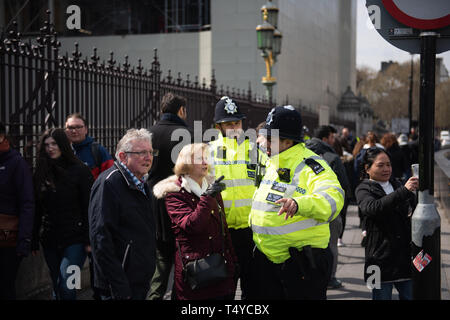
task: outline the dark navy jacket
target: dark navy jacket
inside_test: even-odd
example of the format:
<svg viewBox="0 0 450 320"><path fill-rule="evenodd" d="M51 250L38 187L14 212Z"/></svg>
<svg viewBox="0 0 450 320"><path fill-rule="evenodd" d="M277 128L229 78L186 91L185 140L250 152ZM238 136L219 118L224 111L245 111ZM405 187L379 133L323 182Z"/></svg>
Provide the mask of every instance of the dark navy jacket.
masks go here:
<svg viewBox="0 0 450 320"><path fill-rule="evenodd" d="M92 252L94 258L95 286L101 289L110 290L113 296L117 298L133 297L133 289L148 285L153 275L155 269L156 241L154 220L151 208L150 193L147 185L145 185L146 196L137 188L129 174L116 161L113 166L101 174L95 182L91 191L89 210L89 217L90 237Z"/></svg>
<svg viewBox="0 0 450 320"><path fill-rule="evenodd" d="M19 217L19 227L17 253L27 256L30 251L30 242L32 237L34 213L34 196L31 171L28 165L17 150L11 149L0 154L0 213L14 215Z"/></svg>

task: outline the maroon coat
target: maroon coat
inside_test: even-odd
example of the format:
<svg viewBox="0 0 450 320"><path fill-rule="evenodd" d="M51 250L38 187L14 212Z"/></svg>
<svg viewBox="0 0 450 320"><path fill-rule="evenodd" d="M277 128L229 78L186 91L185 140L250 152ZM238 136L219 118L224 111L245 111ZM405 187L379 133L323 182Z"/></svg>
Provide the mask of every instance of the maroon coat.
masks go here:
<svg viewBox="0 0 450 320"><path fill-rule="evenodd" d="M224 207L220 194L215 198L208 196L201 196L200 198L193 193L188 192L181 184L181 178L172 176L155 185L153 191L157 198L165 198L166 208L172 223L172 229L176 238L176 242L180 245L183 263L202 258L212 253L220 253L222 249L222 238L217 201ZM217 284L193 291L183 279L180 252L177 247L175 253L175 286L177 298L183 300L213 299L235 294L236 284L234 280L235 264L237 262L224 214L221 214L225 232L225 257L230 275L228 279Z"/></svg>

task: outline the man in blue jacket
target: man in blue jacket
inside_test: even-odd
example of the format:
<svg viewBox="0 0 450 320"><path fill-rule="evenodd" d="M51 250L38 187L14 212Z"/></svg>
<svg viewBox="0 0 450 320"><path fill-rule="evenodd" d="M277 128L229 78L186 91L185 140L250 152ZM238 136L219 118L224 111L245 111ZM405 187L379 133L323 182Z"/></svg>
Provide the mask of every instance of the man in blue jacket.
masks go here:
<svg viewBox="0 0 450 320"><path fill-rule="evenodd" d="M95 287L102 289L102 299L129 299L144 300L148 294L150 280L155 270L156 246L155 224L153 215L149 188L143 179L151 168L155 152L152 147L151 140L151 134L145 129L130 129L120 141L117 146L116 156L117 160L112 167L101 174L95 182L92 188L89 209L89 229L92 252L94 259Z"/></svg>
<svg viewBox="0 0 450 320"><path fill-rule="evenodd" d="M86 119L79 113L73 113L67 117L65 126L66 134L72 145L75 155L89 168L95 180L103 171L105 171L113 165L114 161L108 151L91 137L87 135L88 129ZM100 293L94 285L94 277L92 256L91 252L88 252L89 266L91 287L93 291L93 298L96 300L100 300Z"/></svg>
<svg viewBox="0 0 450 320"><path fill-rule="evenodd" d="M0 300L15 300L15 282L20 262L22 258L28 256L31 250L31 242L33 226L34 212L34 202L31 170L18 151L11 148L9 140L6 135L5 125L0 122Z"/></svg>
<svg viewBox="0 0 450 320"><path fill-rule="evenodd" d="M67 136L72 144L74 150L77 157L87 165L91 170L92 176L93 174L95 180L100 173L108 169L113 165L114 161L108 151L91 137L87 135L88 129L85 118L80 113L75 113L68 116L66 120L65 128Z"/></svg>

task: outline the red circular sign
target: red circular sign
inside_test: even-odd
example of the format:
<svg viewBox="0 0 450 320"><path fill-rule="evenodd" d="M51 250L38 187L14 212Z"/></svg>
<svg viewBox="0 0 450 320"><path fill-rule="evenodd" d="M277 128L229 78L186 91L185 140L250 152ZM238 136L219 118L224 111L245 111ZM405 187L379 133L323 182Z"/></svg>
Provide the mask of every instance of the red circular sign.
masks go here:
<svg viewBox="0 0 450 320"><path fill-rule="evenodd" d="M404 12L395 2L395 0L382 0L382 2L387 11L398 21L408 26L413 28L427 30L434 29L438 29L446 27L450 25L450 12L445 15L438 18L428 19L423 19L411 16L411 15ZM427 5L431 4L427 1L423 1Z"/></svg>

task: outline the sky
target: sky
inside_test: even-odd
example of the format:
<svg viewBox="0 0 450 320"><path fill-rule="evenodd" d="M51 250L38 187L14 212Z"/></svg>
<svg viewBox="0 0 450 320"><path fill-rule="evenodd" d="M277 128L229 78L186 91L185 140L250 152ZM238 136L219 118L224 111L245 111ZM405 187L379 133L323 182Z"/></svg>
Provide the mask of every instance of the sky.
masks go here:
<svg viewBox="0 0 450 320"><path fill-rule="evenodd" d="M357 53L356 57L357 67L367 66L379 71L381 65L381 61L387 61L392 60L402 63L411 59L410 53L399 49L390 44L380 36L378 32L374 29L369 27L367 23L369 19L365 5L366 1L364 0L357 0ZM444 58L444 63L448 71L450 71L450 50L442 54L436 56ZM415 61L421 57L417 54L414 57Z"/></svg>

